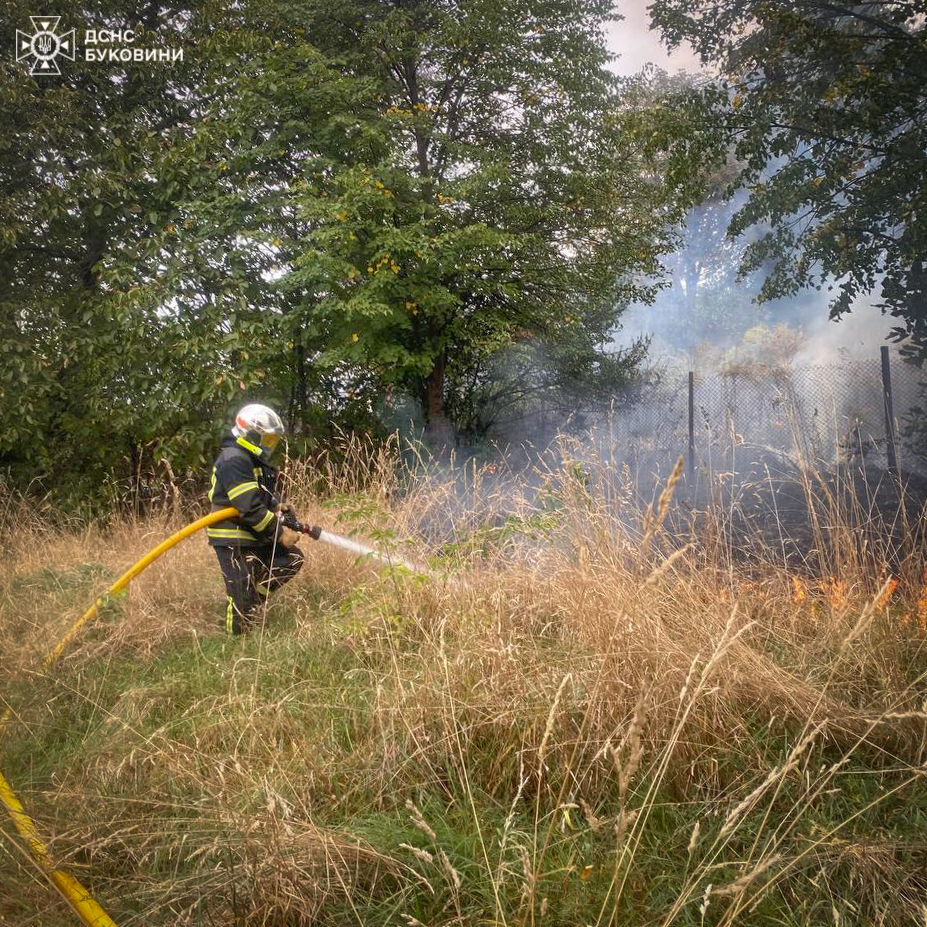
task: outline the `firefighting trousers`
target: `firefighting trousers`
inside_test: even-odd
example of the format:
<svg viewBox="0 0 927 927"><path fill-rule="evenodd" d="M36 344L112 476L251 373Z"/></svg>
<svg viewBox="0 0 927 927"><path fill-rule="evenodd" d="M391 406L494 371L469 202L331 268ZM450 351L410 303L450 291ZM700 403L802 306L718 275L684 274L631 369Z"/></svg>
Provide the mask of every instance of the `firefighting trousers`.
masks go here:
<svg viewBox="0 0 927 927"><path fill-rule="evenodd" d="M227 595L227 604L224 625L228 634L240 634L248 631L261 622L267 596L294 577L303 566L305 558L297 548L287 548L277 543L276 548L269 546L251 547L229 546L215 546L215 550L221 567Z"/></svg>

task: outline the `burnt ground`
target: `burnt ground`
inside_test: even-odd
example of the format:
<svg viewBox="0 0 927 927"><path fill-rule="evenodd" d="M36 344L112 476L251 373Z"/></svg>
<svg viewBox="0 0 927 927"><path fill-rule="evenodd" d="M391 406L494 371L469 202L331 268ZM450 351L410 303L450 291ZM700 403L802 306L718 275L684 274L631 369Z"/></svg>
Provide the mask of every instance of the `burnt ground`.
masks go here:
<svg viewBox="0 0 927 927"><path fill-rule="evenodd" d="M820 571L823 566L831 567L852 549L858 556L875 557L897 573L906 560L921 549L925 539L922 514L927 503L927 477L902 470L896 477L882 468L840 465L805 468L778 455L758 455L735 474L721 473L709 477L703 473L683 487L671 519L674 533L691 535L693 523L703 542L722 541L737 561L769 560L771 553L792 569Z"/></svg>

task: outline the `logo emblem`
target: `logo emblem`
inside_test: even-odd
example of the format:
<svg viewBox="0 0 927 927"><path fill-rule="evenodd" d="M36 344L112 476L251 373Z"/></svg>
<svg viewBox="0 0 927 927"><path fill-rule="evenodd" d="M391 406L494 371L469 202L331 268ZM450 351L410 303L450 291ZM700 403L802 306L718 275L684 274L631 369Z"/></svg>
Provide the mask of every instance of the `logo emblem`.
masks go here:
<svg viewBox="0 0 927 927"><path fill-rule="evenodd" d="M56 60L58 54L73 61L75 57L75 29L61 35L55 34L61 16L29 16L35 33L31 36L19 30L16 33L16 60L19 61L30 57L34 58L30 72L31 75L61 75Z"/></svg>

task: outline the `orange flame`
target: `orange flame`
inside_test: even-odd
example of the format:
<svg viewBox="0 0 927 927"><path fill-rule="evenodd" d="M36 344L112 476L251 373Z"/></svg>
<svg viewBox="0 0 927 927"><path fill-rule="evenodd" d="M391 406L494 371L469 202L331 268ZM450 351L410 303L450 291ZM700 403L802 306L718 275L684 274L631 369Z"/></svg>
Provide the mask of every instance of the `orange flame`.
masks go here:
<svg viewBox="0 0 927 927"><path fill-rule="evenodd" d="M753 581L742 581L739 585L739 592L741 596L763 599L767 598L767 590L759 582Z"/></svg>
<svg viewBox="0 0 927 927"><path fill-rule="evenodd" d="M807 590L805 585L801 579L795 576L791 577L793 587L792 598L793 603L800 604L807 598Z"/></svg>
<svg viewBox="0 0 927 927"><path fill-rule="evenodd" d="M847 597L846 584L840 579L832 578L829 584L825 590L825 597L833 609L841 609L847 605Z"/></svg>
<svg viewBox="0 0 927 927"><path fill-rule="evenodd" d="M887 605L898 585L898 580L894 577L889 580L884 591L876 603L876 609L882 609Z"/></svg>

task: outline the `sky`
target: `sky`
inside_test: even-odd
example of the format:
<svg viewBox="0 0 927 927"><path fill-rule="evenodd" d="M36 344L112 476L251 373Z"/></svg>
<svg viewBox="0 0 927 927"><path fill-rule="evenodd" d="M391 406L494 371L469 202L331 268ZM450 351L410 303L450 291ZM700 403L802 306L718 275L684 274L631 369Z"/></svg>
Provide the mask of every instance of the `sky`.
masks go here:
<svg viewBox="0 0 927 927"><path fill-rule="evenodd" d="M646 9L651 0L617 0L617 10L625 18L606 27L610 50L621 56L614 66L617 72L625 76L637 73L647 62L652 62L670 73L682 69L692 71L698 70L698 60L688 44L669 55L661 42L659 32L650 30L650 19Z"/></svg>

